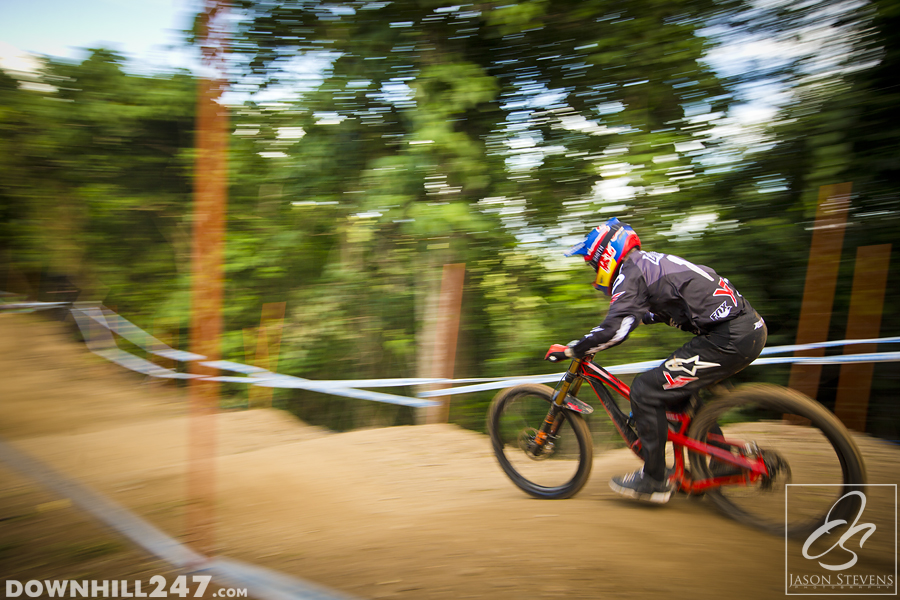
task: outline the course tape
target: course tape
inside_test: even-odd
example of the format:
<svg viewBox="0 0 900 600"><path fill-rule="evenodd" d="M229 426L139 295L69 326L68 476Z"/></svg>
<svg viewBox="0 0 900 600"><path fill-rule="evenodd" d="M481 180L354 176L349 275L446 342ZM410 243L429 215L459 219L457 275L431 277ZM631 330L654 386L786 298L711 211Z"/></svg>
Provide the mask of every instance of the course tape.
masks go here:
<svg viewBox="0 0 900 600"><path fill-rule="evenodd" d="M896 343L900 342L900 336L892 337L872 339L849 339L827 342L822 342L806 344L780 346L764 348L760 355L765 356L771 354L779 354L792 352L835 347L850 345L888 343Z"/></svg>
<svg viewBox="0 0 900 600"><path fill-rule="evenodd" d="M167 369L118 348L116 341L112 334L113 329L109 325L100 309L92 307L88 308L72 309L71 313L82 334L88 349L108 360L126 368L149 376L163 378L186 379L197 377L197 375L177 372L171 369ZM95 322L103 327L92 326Z"/></svg>
<svg viewBox="0 0 900 600"><path fill-rule="evenodd" d="M71 306L71 303L67 302L0 302L0 310L4 310L14 312L31 312L39 310L46 310L56 308L67 308Z"/></svg>
<svg viewBox="0 0 900 600"><path fill-rule="evenodd" d="M884 352L834 356L812 357L798 357L790 356L771 358L761 358L754 361L750 366L781 364L838 364L861 363L890 362L900 362L900 352ZM437 397L497 389L502 389L525 383L546 383L560 380L565 372L552 374L524 377L512 380L489 382L473 385L436 390L431 390L420 392L419 397ZM663 361L648 361L603 368L613 374L634 374L646 371L659 366Z"/></svg>
<svg viewBox="0 0 900 600"><path fill-rule="evenodd" d="M204 356L175 350L142 330L132 323L102 306L75 304L71 311L89 350L121 366L152 377L186 379L200 378L208 381L231 382L268 387L303 389L317 392L384 403L421 408L440 405L436 401L358 389L356 387L376 387L375 380L315 381L270 372L264 369L230 361L203 361ZM219 370L245 374L244 377L226 375L209 377L167 369L123 350L118 347L113 332L147 352L182 362L199 361L201 365ZM437 379L408 379L378 382L377 387L395 387L441 381Z"/></svg>
<svg viewBox="0 0 900 600"><path fill-rule="evenodd" d="M247 588L249 596L263 600L353 600L351 597L278 572L233 560L222 558L209 558L194 551L116 503L86 486L55 471L43 463L17 450L0 439L0 460L23 475L36 481L67 499L147 552L163 560L177 569L188 574L209 574L216 585L237 588Z"/></svg>
<svg viewBox="0 0 900 600"><path fill-rule="evenodd" d="M36 309L69 306L89 349L93 352L128 369L153 377L186 379L201 378L211 381L239 383L264 387L302 389L327 394L419 408L439 405L437 401L425 400L429 398L504 388L524 383L545 383L559 380L564 373L514 377L450 379L430 378L363 379L357 380L310 380L271 372L264 369L230 361L203 361L203 356L173 349L110 310L96 304L70 303L29 303L7 304L0 303L0 307L29 305ZM891 362L900 362L900 351L814 357L806 356L787 356L757 359L751 365L796 364L837 364ZM224 375L208 377L167 369L118 348L113 332L147 352L182 362L197 361L202 365L224 371L239 373L244 376ZM760 357L853 345L900 343L900 336L874 339L853 339L763 348ZM657 367L662 361L654 360L604 367L614 375L635 374ZM365 390L361 388L423 386L439 385L442 389L424 390L417 394L418 398Z"/></svg>
<svg viewBox="0 0 900 600"><path fill-rule="evenodd" d="M103 307L98 306L92 307L88 306L77 310L94 320L105 328L120 336L146 351L163 357L182 362L202 360L207 357L201 355L173 349L114 312Z"/></svg>
<svg viewBox="0 0 900 600"><path fill-rule="evenodd" d="M330 384L344 382L328 382L324 383L285 375L273 374L269 377L257 379L253 385L265 387L303 389L322 393L392 404L402 405L420 408L439 405L439 402L364 390L348 387L336 387Z"/></svg>

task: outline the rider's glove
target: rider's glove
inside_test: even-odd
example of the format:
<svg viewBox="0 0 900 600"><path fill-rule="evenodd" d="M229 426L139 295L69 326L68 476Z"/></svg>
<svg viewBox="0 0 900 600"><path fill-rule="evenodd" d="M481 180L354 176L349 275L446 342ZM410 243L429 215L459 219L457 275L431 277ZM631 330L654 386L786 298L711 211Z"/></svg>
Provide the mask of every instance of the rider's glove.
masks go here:
<svg viewBox="0 0 900 600"><path fill-rule="evenodd" d="M646 325L662 322L657 319L657 315L653 313L648 311L643 315L642 319L642 323Z"/></svg>
<svg viewBox="0 0 900 600"><path fill-rule="evenodd" d="M571 347L558 344L555 344L550 347L545 356L545 359L553 363L573 358L574 354Z"/></svg>

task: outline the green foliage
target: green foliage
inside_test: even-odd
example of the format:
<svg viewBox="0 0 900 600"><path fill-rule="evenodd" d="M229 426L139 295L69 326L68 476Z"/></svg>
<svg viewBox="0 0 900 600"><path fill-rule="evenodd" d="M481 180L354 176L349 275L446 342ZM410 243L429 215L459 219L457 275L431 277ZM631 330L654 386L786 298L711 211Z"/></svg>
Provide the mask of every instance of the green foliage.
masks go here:
<svg viewBox="0 0 900 600"><path fill-rule="evenodd" d="M3 153L5 176L0 184L4 216L0 239L0 251L18 271L68 276L95 297L107 290L115 295L123 311L139 312L144 303L160 304L178 288L177 275L189 267L189 251L182 221L190 200L190 159L187 150L192 143L194 83L185 73L149 79L130 77L121 70L122 59L113 53L99 49L80 65L49 62L42 75L47 88L33 91L4 86L5 110L0 116L3 143L11 148Z"/></svg>
<svg viewBox="0 0 900 600"><path fill-rule="evenodd" d="M897 61L895 13L887 1L852 8L845 18L856 26L846 75L813 77L807 63L768 65L730 80L722 77L705 60L715 39L770 33L790 37L813 20L808 6L747 7L736 1L584 0L498 2L453 6L438 2L244 0L234 3L233 90L247 101L230 106L229 198L227 223L224 357L248 363L263 303L287 303L277 371L312 379L431 376L429 332L443 264L466 263L466 275L456 372L461 377L524 375L558 370L540 360L547 345L577 338L601 321L607 306L580 260L559 258L565 244L616 213L638 229L646 249L678 253L727 275L768 321L772 344L791 343L795 336L818 185L854 180L854 212L845 247L889 242L895 237L897 212L893 66ZM41 80L53 89L24 89L0 71L0 247L10 282L65 274L84 290L82 299L101 300L152 332L183 346L190 302L195 81L187 72L145 78L126 74L121 57L101 48L80 64L48 61ZM796 92L760 145L723 138L717 131L740 88L777 78ZM282 389L274 398L306 420L338 429L414 421L411 410ZM688 336L663 326L639 328L629 341L601 356L606 364L664 358ZM481 428L489 393L453 397L451 417L468 427ZM892 271L883 331L897 329L897 276ZM243 406L246 392L237 385L227 388L229 406ZM841 285L835 307L846 312L849 286ZM700 217L712 223L706 228L688 226ZM784 379L784 369L763 375Z"/></svg>

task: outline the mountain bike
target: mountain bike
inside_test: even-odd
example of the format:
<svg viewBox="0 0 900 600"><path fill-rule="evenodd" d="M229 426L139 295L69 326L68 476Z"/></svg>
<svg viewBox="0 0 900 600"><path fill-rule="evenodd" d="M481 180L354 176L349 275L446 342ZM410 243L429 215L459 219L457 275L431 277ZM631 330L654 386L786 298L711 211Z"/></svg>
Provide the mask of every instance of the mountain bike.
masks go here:
<svg viewBox="0 0 900 600"><path fill-rule="evenodd" d="M666 412L672 449L667 474L676 491L689 495L704 495L729 517L777 535L804 536L818 528L826 519L835 520L855 513L858 507L857 494L837 501L866 482L865 466L857 446L842 423L823 406L796 391L769 384L747 384L704 404L696 395L680 410ZM630 388L588 356L573 360L555 389L541 384L523 384L502 390L493 398L488 415L488 429L496 459L515 485L532 496L544 499L561 499L573 497L588 481L592 466L596 434L591 429L601 430L592 406L577 397L586 380L608 415L614 436L641 459L641 443L631 416L614 401L609 389L630 402ZM787 483L814 485L792 487L790 505L785 508Z"/></svg>

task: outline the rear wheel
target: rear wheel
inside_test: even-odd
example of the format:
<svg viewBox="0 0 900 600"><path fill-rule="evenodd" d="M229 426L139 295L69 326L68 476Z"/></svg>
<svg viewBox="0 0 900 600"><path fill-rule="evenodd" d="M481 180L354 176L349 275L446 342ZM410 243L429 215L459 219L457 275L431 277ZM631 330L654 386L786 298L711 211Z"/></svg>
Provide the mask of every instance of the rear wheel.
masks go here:
<svg viewBox="0 0 900 600"><path fill-rule="evenodd" d="M492 401L488 417L488 428L494 452L502 469L519 488L533 496L546 499L569 498L578 492L588 480L592 464L593 448L590 432L582 416L564 409L561 413L562 423L556 436L548 441L541 449L534 445L535 436L549 411L553 390L545 385L525 384L503 390Z"/></svg>
<svg viewBox="0 0 900 600"><path fill-rule="evenodd" d="M820 526L829 514L831 520L846 518L858 509L858 498L854 495L840 499L866 481L865 470L860 452L844 426L832 413L811 399L793 390L777 386L761 384L746 386L704 407L691 423L689 437L705 441L717 424L723 428L727 447L735 454L741 454L753 461L762 456L770 475L742 485L728 484L708 491L707 496L725 513L735 519L778 535L805 537ZM689 453L695 481L737 471L736 467L713 461L703 454Z"/></svg>

